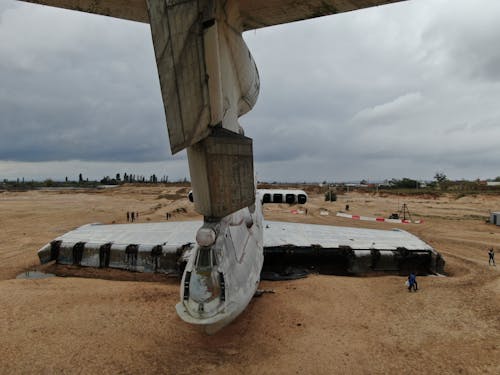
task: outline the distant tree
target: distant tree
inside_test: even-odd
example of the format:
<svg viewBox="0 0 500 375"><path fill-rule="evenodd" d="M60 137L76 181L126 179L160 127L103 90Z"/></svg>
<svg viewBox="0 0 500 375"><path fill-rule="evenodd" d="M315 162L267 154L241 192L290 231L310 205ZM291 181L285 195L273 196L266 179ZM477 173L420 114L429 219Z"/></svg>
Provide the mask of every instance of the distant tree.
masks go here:
<svg viewBox="0 0 500 375"><path fill-rule="evenodd" d="M494 180L494 181L499 182L500 182L500 176L497 176Z"/></svg>
<svg viewBox="0 0 500 375"><path fill-rule="evenodd" d="M450 185L450 182L447 177L443 172L437 172L434 177L435 180L439 189L443 190L447 190Z"/></svg>
<svg viewBox="0 0 500 375"><path fill-rule="evenodd" d="M390 181L389 185L395 188L406 189L414 189L418 187L418 182L419 181L408 178L404 178L400 180L394 179Z"/></svg>
<svg viewBox="0 0 500 375"><path fill-rule="evenodd" d="M83 176L81 172L79 175L79 183L82 183L83 181Z"/></svg>
<svg viewBox="0 0 500 375"><path fill-rule="evenodd" d="M100 181L100 183L105 184L110 184L111 182L111 180L109 176L104 176Z"/></svg>
<svg viewBox="0 0 500 375"><path fill-rule="evenodd" d="M116 176L116 181L121 181L121 178L120 173L117 173Z"/></svg>
<svg viewBox="0 0 500 375"><path fill-rule="evenodd" d="M437 183L442 183L448 181L448 179L446 175L442 172L436 172L434 179L435 179Z"/></svg>

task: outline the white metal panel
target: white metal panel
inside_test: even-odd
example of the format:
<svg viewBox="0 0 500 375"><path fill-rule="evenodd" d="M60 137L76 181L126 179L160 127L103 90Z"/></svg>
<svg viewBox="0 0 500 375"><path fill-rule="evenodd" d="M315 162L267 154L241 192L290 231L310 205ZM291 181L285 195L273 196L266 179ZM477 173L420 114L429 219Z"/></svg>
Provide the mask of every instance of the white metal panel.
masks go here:
<svg viewBox="0 0 500 375"><path fill-rule="evenodd" d="M264 247L270 247L287 246L308 247L315 245L325 248L337 248L341 246L347 246L353 249L395 250L399 247L403 247L409 250L431 250L433 248L415 236L403 230L380 230L318 225L310 224L278 222L266 221L264 231Z"/></svg>
<svg viewBox="0 0 500 375"><path fill-rule="evenodd" d="M264 247L294 246L299 247L305 247L320 246L324 248L338 248L342 246L347 246L354 250L370 249L381 250L395 250L399 247L403 247L409 250L431 250L433 248L417 237L403 230L380 230L284 222L266 221L264 225ZM119 245L138 244L142 247L163 244L173 248L178 248L185 244L195 242L196 231L202 226L202 221L187 221L183 222L171 222L103 225L97 224L91 224L80 227L57 238L65 243L89 242L104 244L110 242Z"/></svg>
<svg viewBox="0 0 500 375"><path fill-rule="evenodd" d="M184 222L171 222L149 223L103 225L99 224L90 224L82 226L55 239L61 240L65 243L90 242L103 244L111 242L115 244L127 245L130 244L137 244L142 246L163 244L174 247L179 247L187 243L195 241L195 235L198 228L202 225L202 221L188 221Z"/></svg>
<svg viewBox="0 0 500 375"><path fill-rule="evenodd" d="M286 0L239 0L238 2L241 13L244 29L248 30L322 16L396 2L402 0L310 0L306 1ZM21 0L23 1L48 5L131 20L142 22L149 22L145 0Z"/></svg>
<svg viewBox="0 0 500 375"><path fill-rule="evenodd" d="M199 18L203 10L201 4L183 1L147 0L151 30L162 94L165 110L171 150L173 154L203 139L209 134L210 112L209 98L204 57L203 28Z"/></svg>

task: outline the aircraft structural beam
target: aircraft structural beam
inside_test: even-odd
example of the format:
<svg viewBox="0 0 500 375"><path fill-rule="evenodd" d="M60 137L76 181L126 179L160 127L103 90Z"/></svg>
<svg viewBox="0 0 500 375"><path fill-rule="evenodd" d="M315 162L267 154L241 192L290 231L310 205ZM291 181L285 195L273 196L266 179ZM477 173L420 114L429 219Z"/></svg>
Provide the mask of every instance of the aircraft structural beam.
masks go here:
<svg viewBox="0 0 500 375"><path fill-rule="evenodd" d="M195 209L207 218L221 218L242 208L252 205L255 201L255 187L253 167L252 139L236 133L220 128L215 128L211 135L188 149L188 156Z"/></svg>
<svg viewBox="0 0 500 375"><path fill-rule="evenodd" d="M252 145L251 139L245 137L237 119L254 106L258 96L260 83L255 63L242 37L242 27L238 0L147 0L152 36L166 116L171 149L173 154L187 147L192 187L197 211L206 217L220 218L254 203L255 196Z"/></svg>

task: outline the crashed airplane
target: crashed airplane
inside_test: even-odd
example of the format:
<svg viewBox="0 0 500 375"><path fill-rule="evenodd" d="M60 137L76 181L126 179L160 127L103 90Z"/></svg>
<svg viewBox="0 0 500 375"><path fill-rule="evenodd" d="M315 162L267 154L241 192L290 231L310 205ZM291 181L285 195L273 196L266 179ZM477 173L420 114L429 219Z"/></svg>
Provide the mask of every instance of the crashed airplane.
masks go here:
<svg viewBox="0 0 500 375"><path fill-rule="evenodd" d="M261 278L279 279L283 280L296 278L304 275L303 270L332 274L344 274L357 275L378 272L401 273L417 272L422 274L443 272L444 262L440 254L427 244L404 230L380 230L268 221L263 220L263 204L306 204L307 194L301 190L257 190L255 204L240 210L219 220L190 221L131 224L88 224L67 233L55 239L40 249L38 253L42 265L56 260L58 264L100 268L113 268L136 272L157 273L181 276L180 301L176 306L177 313L184 321L197 325L201 325L206 333L212 334L230 322L243 311L255 293Z"/></svg>
<svg viewBox="0 0 500 375"><path fill-rule="evenodd" d="M168 232L167 228L153 225L136 231L134 226L123 227L91 226L82 227L73 234L77 237L85 231L91 236L79 239L61 237L40 253L42 259L54 259L78 264L101 265L125 264L129 266L160 269L169 265L168 253L175 249L176 257L188 257L182 278L181 301L176 307L180 317L186 321L206 327L207 331L213 332L230 322L245 308L257 287L263 262L264 249L268 249L267 259L275 257L284 248L280 244L295 246L298 254L314 249L319 256L318 248L331 248L351 254L357 259L367 259L372 268L383 263L385 251L406 255L410 249L397 245L397 236L386 234L392 240L378 249L378 235L371 232L354 232L347 235L351 242L331 244L326 238L336 234L323 230L310 230L311 239L295 237L296 245L278 236L278 232L290 236L301 232L290 224L288 231L275 229L282 224L264 224L260 205L271 203L265 193L255 192L252 140L245 135L237 119L252 109L257 101L260 85L257 68L242 36L243 31L396 2L400 0L131 0L25 0L30 2L141 22L150 24L172 154L187 149L195 209L204 217L203 223L194 224L198 229L171 229L196 238L186 254L176 248L177 235L172 248L168 239L156 238L156 232ZM277 242L266 247L265 236L274 230ZM153 265L141 264L144 248L153 261ZM360 248L351 245L358 242L358 237L366 240ZM72 240L71 257L64 251ZM353 262L352 267L365 267L360 263ZM398 260L390 266L399 268ZM107 237L114 230L117 236ZM423 251L433 252L424 246Z"/></svg>

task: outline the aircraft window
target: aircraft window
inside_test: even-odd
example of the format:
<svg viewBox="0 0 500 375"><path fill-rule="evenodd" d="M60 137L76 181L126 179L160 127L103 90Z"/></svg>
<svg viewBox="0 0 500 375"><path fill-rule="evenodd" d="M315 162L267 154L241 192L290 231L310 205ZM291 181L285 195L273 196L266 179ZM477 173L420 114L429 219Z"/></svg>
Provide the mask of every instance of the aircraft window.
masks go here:
<svg viewBox="0 0 500 375"><path fill-rule="evenodd" d="M293 204L295 201L295 195L293 194L286 194L286 203L291 204Z"/></svg>
<svg viewBox="0 0 500 375"><path fill-rule="evenodd" d="M202 247L199 250L198 254L197 265L200 268L210 268L211 266L211 248L207 247L206 248Z"/></svg>
<svg viewBox="0 0 500 375"><path fill-rule="evenodd" d="M307 201L307 196L304 194L299 194L298 197L298 203L301 204L305 204Z"/></svg>
<svg viewBox="0 0 500 375"><path fill-rule="evenodd" d="M263 197L263 203L270 203L271 201L271 195L269 193L265 193Z"/></svg>
<svg viewBox="0 0 500 375"><path fill-rule="evenodd" d="M277 193L273 195L273 202L276 203L281 203L283 202L283 198L282 194L278 193Z"/></svg>

